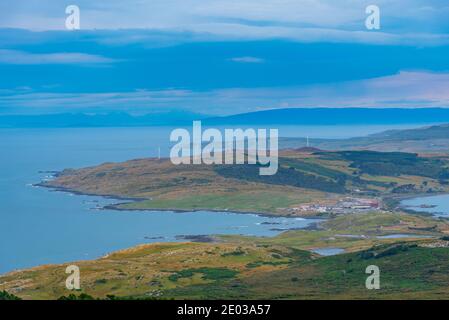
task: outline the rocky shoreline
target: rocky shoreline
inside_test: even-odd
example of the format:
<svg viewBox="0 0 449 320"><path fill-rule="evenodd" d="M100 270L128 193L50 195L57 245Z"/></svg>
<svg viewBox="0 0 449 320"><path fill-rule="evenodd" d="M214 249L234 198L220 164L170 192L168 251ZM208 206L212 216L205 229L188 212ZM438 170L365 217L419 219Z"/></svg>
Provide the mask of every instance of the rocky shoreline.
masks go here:
<svg viewBox="0 0 449 320"><path fill-rule="evenodd" d="M277 218L281 217L288 218L319 219L325 219L321 216L309 216L305 217L288 214L272 214L265 212L232 210L204 208L189 209L169 208L120 208L120 206L131 202L138 202L151 200L147 198L129 197L107 194L101 194L89 193L52 184L48 181L44 181L39 183L33 184L33 186L45 188L57 192L63 192L83 196L101 197L102 198L119 201L127 201L125 202L120 202L113 204L102 206L99 210L129 211L144 212L152 212L156 211L163 212L186 213L206 211L224 213L247 214L252 214L268 218ZM52 177L56 178L62 172L51 171L55 173Z"/></svg>

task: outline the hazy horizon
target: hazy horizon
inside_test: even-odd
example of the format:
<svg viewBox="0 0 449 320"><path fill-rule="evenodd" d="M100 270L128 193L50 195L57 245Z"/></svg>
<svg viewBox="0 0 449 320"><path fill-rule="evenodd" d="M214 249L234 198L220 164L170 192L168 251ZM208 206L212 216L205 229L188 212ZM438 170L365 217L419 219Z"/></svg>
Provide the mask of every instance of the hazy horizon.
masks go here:
<svg viewBox="0 0 449 320"><path fill-rule="evenodd" d="M122 111L139 114L171 110L219 116L264 110L299 107L449 107L449 95L446 89L449 85L449 41L448 6L440 0L426 1L377 1L380 10L380 29L370 30L365 26L367 1L286 1L276 4L269 1L215 1L211 3L196 0L180 1L129 1L123 5L116 1L98 3L82 0L76 2L80 12L80 30L66 30L66 8L70 3L49 0L41 1L6 0L0 4L0 114L41 114L74 112L105 113Z"/></svg>

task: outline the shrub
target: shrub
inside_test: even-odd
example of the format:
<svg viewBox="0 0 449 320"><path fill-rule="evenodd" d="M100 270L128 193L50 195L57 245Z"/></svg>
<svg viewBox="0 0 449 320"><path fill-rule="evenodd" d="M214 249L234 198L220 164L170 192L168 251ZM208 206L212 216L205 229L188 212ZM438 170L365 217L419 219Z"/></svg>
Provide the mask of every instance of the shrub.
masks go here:
<svg viewBox="0 0 449 320"><path fill-rule="evenodd" d="M0 301L3 300L20 300L22 299L18 297L5 291L0 291Z"/></svg>

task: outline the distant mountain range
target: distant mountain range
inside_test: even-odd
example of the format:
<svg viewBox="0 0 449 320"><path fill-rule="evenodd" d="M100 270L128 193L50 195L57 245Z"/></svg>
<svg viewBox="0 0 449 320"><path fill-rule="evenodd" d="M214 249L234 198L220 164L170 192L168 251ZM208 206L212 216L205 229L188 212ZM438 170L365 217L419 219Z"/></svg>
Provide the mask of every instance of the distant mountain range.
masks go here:
<svg viewBox="0 0 449 320"><path fill-rule="evenodd" d="M88 114L76 113L51 114L41 115L10 115L0 116L0 128L53 128L76 127L138 127L151 126L180 125L191 124L193 120L204 119L206 116L193 113L178 111L177 112L155 113L136 116L124 113Z"/></svg>
<svg viewBox="0 0 449 320"><path fill-rule="evenodd" d="M346 139L309 139L309 148L317 148L323 150L356 150L391 151L413 152L424 153L449 153L449 124L436 125L413 129L399 130L390 130L362 137L357 137ZM280 142L281 148L303 148L307 145L306 138L282 138Z"/></svg>
<svg viewBox="0 0 449 320"><path fill-rule="evenodd" d="M90 114L75 114L71 113L38 115L8 115L0 116L0 127L4 128L27 127L127 127L173 125L191 125L193 120L202 120L205 125L302 125L327 125L384 124L412 124L449 123L449 108L430 108L410 109L388 108L381 109L363 108L296 108L294 109L280 109L255 112L219 117L214 117L182 111L173 111L162 113L155 113L138 116L122 113Z"/></svg>
<svg viewBox="0 0 449 320"><path fill-rule="evenodd" d="M365 124L383 124L438 123L449 122L449 108L421 108L417 109L385 108L380 109L370 108L302 108L298 109L292 108L290 109L283 109L262 111L235 115L224 117L209 118L203 121L207 124L232 125L241 125L245 124L262 125L276 124L289 125L342 125Z"/></svg>

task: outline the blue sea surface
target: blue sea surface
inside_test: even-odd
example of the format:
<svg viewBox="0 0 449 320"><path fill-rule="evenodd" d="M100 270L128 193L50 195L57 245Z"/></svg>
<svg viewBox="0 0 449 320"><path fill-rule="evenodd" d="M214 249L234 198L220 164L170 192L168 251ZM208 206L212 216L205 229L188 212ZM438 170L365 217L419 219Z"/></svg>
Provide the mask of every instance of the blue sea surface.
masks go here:
<svg viewBox="0 0 449 320"><path fill-rule="evenodd" d="M436 195L438 196L419 197L417 198L402 200L401 205L415 211L431 213L436 216L441 217L449 217L449 195ZM427 206L433 206L431 207L421 207L422 205Z"/></svg>
<svg viewBox="0 0 449 320"><path fill-rule="evenodd" d="M174 241L178 235L237 234L264 236L274 236L282 229L305 227L316 221L293 218L269 218L252 214L245 214L206 212L177 213L171 212L134 212L102 210L96 208L115 201L98 197L82 196L32 186L50 176L52 171L98 165L105 162L114 162L146 157L167 156L169 152L169 135L172 128L166 127L145 128L95 128L55 129L0 129L0 232L2 239L0 243L0 273L45 264L97 258L112 251L148 242ZM369 126L359 130L353 127L334 126L324 129L320 127L293 127L280 128L280 136L303 136L307 134L312 138L322 138L332 136L332 131L337 136L356 136L381 131L377 126L370 131ZM267 221L281 224L275 226L262 223Z"/></svg>

